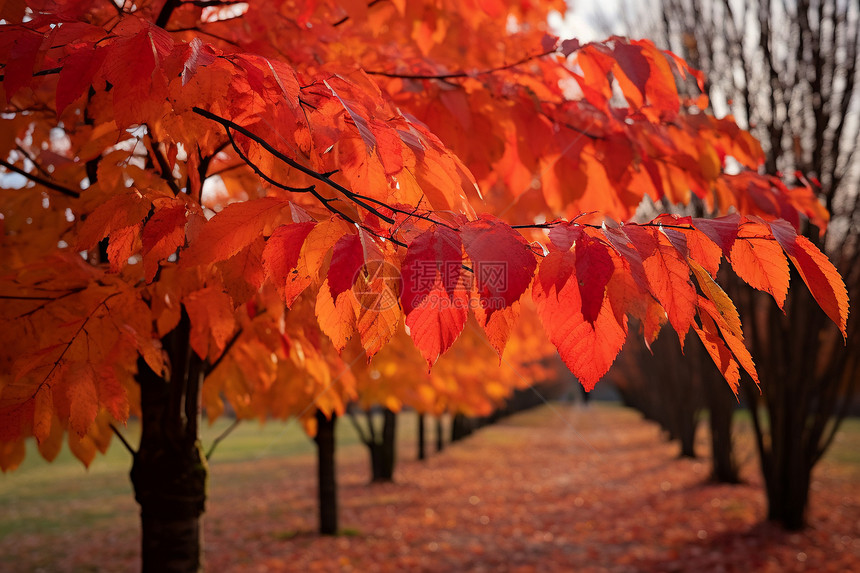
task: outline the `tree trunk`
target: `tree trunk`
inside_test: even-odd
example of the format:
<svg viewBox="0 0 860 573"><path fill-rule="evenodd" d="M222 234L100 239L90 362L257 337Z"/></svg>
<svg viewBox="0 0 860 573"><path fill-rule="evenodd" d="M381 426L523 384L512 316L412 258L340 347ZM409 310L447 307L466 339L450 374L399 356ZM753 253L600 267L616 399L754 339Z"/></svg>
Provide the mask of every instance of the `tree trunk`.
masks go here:
<svg viewBox="0 0 860 573"><path fill-rule="evenodd" d="M463 413L456 413L452 421L451 430L451 443L461 440L469 434L469 420Z"/></svg>
<svg viewBox="0 0 860 573"><path fill-rule="evenodd" d="M436 440L436 452L441 452L444 448L444 434L443 421L441 416L436 418L436 430L435 434Z"/></svg>
<svg viewBox="0 0 860 573"><path fill-rule="evenodd" d="M317 433L314 439L317 446L318 460L318 488L319 510L319 531L321 535L335 535L338 530L337 492L335 462L335 430L336 416L333 412L330 419L324 413L318 410L316 414L317 426Z"/></svg>
<svg viewBox="0 0 860 573"><path fill-rule="evenodd" d="M686 423L689 420L684 420L685 424L682 428L679 436L681 449L680 453L680 457L685 458L696 458L695 449L695 425L691 429Z"/></svg>
<svg viewBox="0 0 860 573"><path fill-rule="evenodd" d="M418 460L426 460L426 452L425 445L426 447L425 424L425 414L419 414L417 418L418 430L417 434L418 446L418 455L417 453Z"/></svg>
<svg viewBox="0 0 860 573"><path fill-rule="evenodd" d="M740 482L738 466L735 459L733 448L732 425L734 411L737 403L735 398L723 379L711 375L707 375L703 385L706 391L706 398L709 411L709 422L711 438L712 462L712 479L717 482L735 484Z"/></svg>
<svg viewBox="0 0 860 573"><path fill-rule="evenodd" d="M387 408L383 410L384 421L381 436L381 441L371 441L368 445L370 450L371 456L372 482L391 482L393 479L393 473L396 459L396 413ZM373 420L368 420L371 425Z"/></svg>
<svg viewBox="0 0 860 573"><path fill-rule="evenodd" d="M163 343L171 358L171 380L165 380L140 358L137 378L141 392L142 432L139 448L135 454L130 475L137 501L141 509L142 541L142 573L190 573L202 570L201 545L202 532L201 519L205 506L208 472L206 460L197 437L198 400L201 362L191 351L188 341L189 320L184 312L176 329L164 338Z"/></svg>
<svg viewBox="0 0 860 573"><path fill-rule="evenodd" d="M803 468L786 468L772 473L768 483L767 491L768 505L768 520L777 522L789 531L797 531L803 529L805 525L805 513L807 508L811 473L811 468L808 472ZM791 465L791 461L787 460L784 465Z"/></svg>

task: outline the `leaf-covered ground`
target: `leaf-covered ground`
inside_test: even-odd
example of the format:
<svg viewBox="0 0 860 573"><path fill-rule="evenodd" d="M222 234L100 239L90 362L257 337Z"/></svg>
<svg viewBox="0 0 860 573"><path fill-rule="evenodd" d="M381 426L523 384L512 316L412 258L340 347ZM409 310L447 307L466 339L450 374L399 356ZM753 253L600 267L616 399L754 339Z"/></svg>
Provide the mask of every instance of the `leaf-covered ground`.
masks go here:
<svg viewBox="0 0 860 573"><path fill-rule="evenodd" d="M677 460L677 446L663 441L657 428L631 411L599 404L587 408L553 405L519 415L482 430L422 463L414 460L414 443L403 441L395 484L369 485L366 453L354 442L339 451L342 535L324 539L316 536L314 458L306 449L287 457L257 457L251 460L232 455L224 442L226 459L214 464L209 507L205 522L206 562L209 571L655 571L859 571L860 562L860 423L851 420L814 476L810 527L802 533L787 533L760 521L766 508L749 439L739 439L746 485L728 486L708 484L709 460ZM97 474L56 480L55 495L2 495L4 508L0 518L0 552L3 571L134 571L138 560L136 507L119 474ZM7 490L16 476L5 476L0 485ZM698 448L704 454L708 450L703 435Z"/></svg>

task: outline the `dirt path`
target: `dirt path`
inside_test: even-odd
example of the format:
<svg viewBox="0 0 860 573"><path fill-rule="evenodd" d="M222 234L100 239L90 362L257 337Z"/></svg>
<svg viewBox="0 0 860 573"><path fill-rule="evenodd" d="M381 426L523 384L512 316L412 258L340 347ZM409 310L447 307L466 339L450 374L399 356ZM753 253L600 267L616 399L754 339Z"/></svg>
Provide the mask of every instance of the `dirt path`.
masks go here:
<svg viewBox="0 0 860 573"><path fill-rule="evenodd" d="M707 485L708 460L676 460L676 445L664 443L657 429L630 411L599 406L584 409L554 406L522 414L481 431L422 463L415 462L413 451L402 451L395 484L369 486L366 456L358 447L346 449L339 455L342 536L322 539L315 535L314 459L308 456L218 465L213 472L211 495L205 524L206 560L208 571L431 571L843 571L860 570L860 468L855 464L824 461L813 484L811 529L795 535L759 523L765 509L758 476L751 459L744 469L747 486ZM41 563L46 571L133 571L137 561L137 528L133 500L116 498L115 503L128 504L130 514L110 524L38 536L7 536L0 545L4 557L0 570L35 571Z"/></svg>

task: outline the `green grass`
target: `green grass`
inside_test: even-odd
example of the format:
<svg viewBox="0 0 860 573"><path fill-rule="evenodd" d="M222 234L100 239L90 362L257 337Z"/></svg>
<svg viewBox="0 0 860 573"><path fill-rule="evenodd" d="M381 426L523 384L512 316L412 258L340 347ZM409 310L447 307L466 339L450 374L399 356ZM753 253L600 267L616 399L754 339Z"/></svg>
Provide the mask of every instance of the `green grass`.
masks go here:
<svg viewBox="0 0 860 573"><path fill-rule="evenodd" d="M89 469L85 468L65 446L53 463L46 462L40 455L34 442L29 442L26 459L17 470L0 475L0 539L13 531L21 533L55 533L68 524L67 512L74 511L76 523L81 527L109 526L111 520L122 517L136 519L137 512L128 475L132 461L131 455L117 439L113 439L106 455L98 454ZM210 461L211 473L217 478L219 465L273 458L307 457L315 455L315 445L297 422L270 422L262 425L256 421L247 421L239 424L217 447ZM338 450L349 455L363 455L359 438L352 424L345 418L338 421L336 428ZM233 420L219 419L211 426L204 421L200 433L204 451L208 451L213 441L229 427ZM398 437L401 442L415 441L417 417L408 412L398 418ZM140 427L135 420L120 430L133 447L138 443Z"/></svg>

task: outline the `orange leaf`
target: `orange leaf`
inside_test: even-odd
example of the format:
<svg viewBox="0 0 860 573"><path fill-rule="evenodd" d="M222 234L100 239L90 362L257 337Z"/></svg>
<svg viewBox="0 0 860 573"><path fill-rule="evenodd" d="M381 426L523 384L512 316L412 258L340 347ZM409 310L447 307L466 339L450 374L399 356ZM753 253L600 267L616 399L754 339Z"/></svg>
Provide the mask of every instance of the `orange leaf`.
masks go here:
<svg viewBox="0 0 860 573"><path fill-rule="evenodd" d="M843 280L829 259L806 237L796 235L793 228L784 221L772 221L770 225L774 236L793 263L815 299L827 315L839 328L843 336L847 338L846 326L849 309L849 300Z"/></svg>
<svg viewBox="0 0 860 573"><path fill-rule="evenodd" d="M707 325L700 329L697 325L693 324L693 329L700 339L709 355L736 395L740 384L740 372L738 364L730 351L720 336L712 321L708 321Z"/></svg>
<svg viewBox="0 0 860 573"><path fill-rule="evenodd" d="M682 341L693 320L695 310L696 292L689 278L690 270L685 260L664 234L657 232L655 236L657 240L657 245L653 253L643 261L643 265L652 291L667 313L670 322Z"/></svg>
<svg viewBox="0 0 860 573"><path fill-rule="evenodd" d="M782 310L789 286L789 267L784 254L779 245L770 239L771 235L766 226L758 223L747 223L740 227L737 239L732 246L730 260L733 269L738 276L754 288L770 293L778 305Z"/></svg>
<svg viewBox="0 0 860 573"><path fill-rule="evenodd" d="M142 250L145 278L147 283L151 282L157 273L160 261L167 258L185 243L186 206L181 205L171 207L159 210L147 221L142 234Z"/></svg>
<svg viewBox="0 0 860 573"><path fill-rule="evenodd" d="M235 322L232 299L226 293L216 287L207 287L187 295L183 301L191 321L191 328L190 341L192 349L203 359L210 357L217 357L223 351L235 328Z"/></svg>
<svg viewBox="0 0 860 573"><path fill-rule="evenodd" d="M133 226L143 220L150 210L151 202L133 188L132 190L116 196L98 206L79 227L76 246L76 250L90 250L101 240L119 229Z"/></svg>
<svg viewBox="0 0 860 573"><path fill-rule="evenodd" d="M734 335L743 340L741 322L736 307L729 297L717 283L712 279L710 274L700 265L695 261L688 257L688 262L701 289L714 305L716 310L728 328Z"/></svg>
<svg viewBox="0 0 860 573"><path fill-rule="evenodd" d="M260 237L271 234L284 215L289 216L289 201L273 197L262 198L230 204L208 221L188 249L183 252L180 258L183 266L201 265L228 259Z"/></svg>
<svg viewBox="0 0 860 573"><path fill-rule="evenodd" d="M70 405L69 416L69 426L73 433L80 437L84 437L98 414L99 401L97 391L94 381L94 374L91 367L84 366L75 370L74 375L67 377L66 394Z"/></svg>
<svg viewBox="0 0 860 573"><path fill-rule="evenodd" d="M338 351L342 350L355 331L357 304L354 296L351 290L344 291L335 299L332 295L327 278L321 286L316 299L315 312L321 329L331 340L333 345Z"/></svg>
<svg viewBox="0 0 860 573"><path fill-rule="evenodd" d="M33 428L33 435L40 444L51 435L52 423L54 415L54 409L52 393L50 386L46 384L41 384L37 392L35 398Z"/></svg>
<svg viewBox="0 0 860 573"><path fill-rule="evenodd" d="M306 238L315 226L315 222L303 222L278 227L268 240L263 252L263 261L267 276L272 280L280 293L285 297L285 285L294 284L290 290L295 296L284 299L289 306L294 299L310 282L310 276L300 276L297 267L300 255Z"/></svg>

